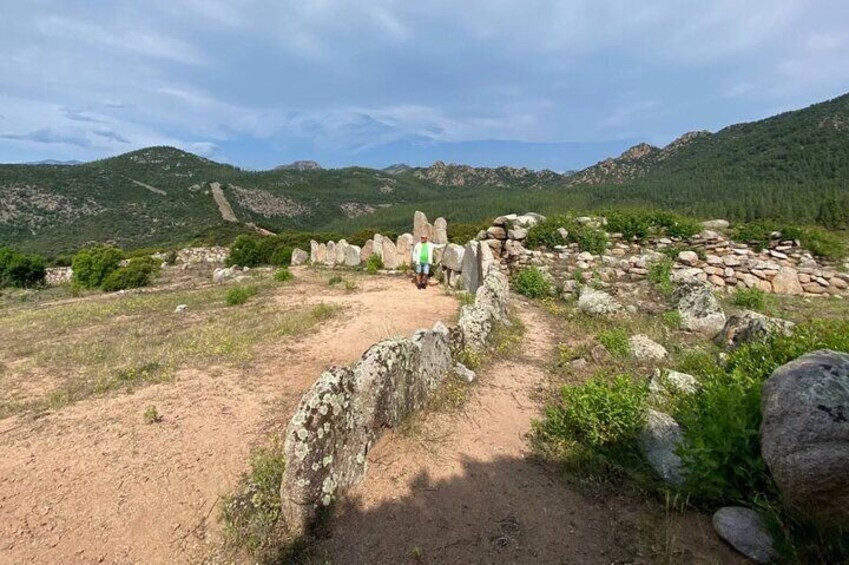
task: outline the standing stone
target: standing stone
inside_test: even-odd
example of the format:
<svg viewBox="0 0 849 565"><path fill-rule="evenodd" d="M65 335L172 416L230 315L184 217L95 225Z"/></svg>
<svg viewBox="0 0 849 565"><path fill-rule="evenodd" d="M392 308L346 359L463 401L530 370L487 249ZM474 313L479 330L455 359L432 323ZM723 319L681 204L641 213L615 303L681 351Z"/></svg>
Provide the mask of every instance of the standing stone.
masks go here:
<svg viewBox="0 0 849 565"><path fill-rule="evenodd" d="M495 265L495 260L492 249L489 245L482 243L479 246L479 252L478 256L479 264L479 270L481 281L486 278L489 273L491 268Z"/></svg>
<svg viewBox="0 0 849 565"><path fill-rule="evenodd" d="M645 427L638 439L640 451L658 475L668 484L679 487L684 482L683 465L681 458L677 454L678 447L684 440L683 433L679 425L672 417L665 413L649 410Z"/></svg>
<svg viewBox="0 0 849 565"><path fill-rule="evenodd" d="M430 237L430 225L428 222L427 216L421 211L417 211L414 213L413 230L413 236L415 241L419 241L423 234Z"/></svg>
<svg viewBox="0 0 849 565"><path fill-rule="evenodd" d="M463 262L464 250L462 246L455 244L448 244L446 247L442 257L442 265L447 269L454 271L461 271Z"/></svg>
<svg viewBox="0 0 849 565"><path fill-rule="evenodd" d="M387 238L382 238L382 256L384 268L392 270L397 269L399 264L396 245Z"/></svg>
<svg viewBox="0 0 849 565"><path fill-rule="evenodd" d="M344 265L346 261L347 251L349 245L345 239L341 239L335 246L336 256L336 265Z"/></svg>
<svg viewBox="0 0 849 565"><path fill-rule="evenodd" d="M310 259L310 255L307 254L307 252L298 248L295 248L292 253L291 260L291 266L299 266L304 264Z"/></svg>
<svg viewBox="0 0 849 565"><path fill-rule="evenodd" d="M318 253L319 243L315 240L310 240L310 252L309 261L313 264L319 262L318 257Z"/></svg>
<svg viewBox="0 0 849 565"><path fill-rule="evenodd" d="M344 264L348 267L355 267L361 265L361 253L362 251L360 247L355 245L348 245L345 250L345 260Z"/></svg>
<svg viewBox="0 0 849 565"><path fill-rule="evenodd" d="M786 504L799 511L829 524L849 524L849 409L849 354L826 350L820 350L806 354L776 370L765 383L762 392L761 451Z"/></svg>
<svg viewBox="0 0 849 565"><path fill-rule="evenodd" d="M432 242L437 245L444 245L448 243L447 228L447 221L441 217L436 219L433 225L433 229Z"/></svg>
<svg viewBox="0 0 849 565"><path fill-rule="evenodd" d="M379 234L375 234L373 238L373 250L372 254L376 255L382 259L383 259L383 246L384 240L383 236Z"/></svg>
<svg viewBox="0 0 849 565"><path fill-rule="evenodd" d="M723 507L714 514L712 521L714 528L718 535L735 549L748 558L758 563L770 563L776 556L773 546L773 540L762 516L758 513L748 508L742 507Z"/></svg>
<svg viewBox="0 0 849 565"><path fill-rule="evenodd" d="M481 282L481 276L479 258L481 244L476 241L470 241L465 246L462 263L461 275L463 288L471 293L475 293Z"/></svg>
<svg viewBox="0 0 849 565"><path fill-rule="evenodd" d="M324 263L326 265L331 267L335 265L336 261L336 246L334 242L330 241L327 245L326 257Z"/></svg>
<svg viewBox="0 0 849 565"><path fill-rule="evenodd" d="M318 264L322 264L326 262L327 252L327 246L323 243L319 243L316 249L316 258L314 263Z"/></svg>
<svg viewBox="0 0 849 565"><path fill-rule="evenodd" d="M797 271L791 267L782 267L772 280L772 288L774 293L778 294L795 295L799 295L803 293L803 289L798 277Z"/></svg>
<svg viewBox="0 0 849 565"><path fill-rule="evenodd" d="M372 239L368 239L365 243L361 250L360 255L361 262L363 263L367 262L374 252L374 243Z"/></svg>
<svg viewBox="0 0 849 565"><path fill-rule="evenodd" d="M411 264L411 256L415 241L412 234L406 233L398 236L396 243L396 248L399 266L406 266Z"/></svg>

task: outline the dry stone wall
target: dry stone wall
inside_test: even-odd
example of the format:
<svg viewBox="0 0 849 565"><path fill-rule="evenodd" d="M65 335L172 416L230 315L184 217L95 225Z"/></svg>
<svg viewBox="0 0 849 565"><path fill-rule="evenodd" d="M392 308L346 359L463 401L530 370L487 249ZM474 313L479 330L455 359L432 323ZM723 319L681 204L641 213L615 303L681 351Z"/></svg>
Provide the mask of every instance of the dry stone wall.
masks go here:
<svg viewBox="0 0 849 565"><path fill-rule="evenodd" d="M286 430L284 445L286 465L280 491L282 515L290 532L297 535L307 530L323 507L330 505L364 477L367 470L367 453L386 429L396 426L412 413L424 407L429 395L446 378L454 364L452 354L467 347L478 349L485 347L495 323L506 322L509 296L508 282L505 275L494 269L488 273L476 294L474 304L463 307L458 327L450 330L439 321L432 329L418 331L411 338L391 339L374 344L352 367L336 367L324 372L302 399Z"/></svg>

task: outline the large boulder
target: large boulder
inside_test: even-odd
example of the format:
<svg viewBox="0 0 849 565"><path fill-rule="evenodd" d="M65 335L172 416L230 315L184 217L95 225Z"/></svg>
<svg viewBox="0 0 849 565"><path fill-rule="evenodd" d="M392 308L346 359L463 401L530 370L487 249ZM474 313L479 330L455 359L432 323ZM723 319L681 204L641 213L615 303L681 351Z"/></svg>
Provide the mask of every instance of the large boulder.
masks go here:
<svg viewBox="0 0 849 565"><path fill-rule="evenodd" d="M486 277L483 284L476 290L475 301L475 305L488 311L493 319L498 322L503 323L507 322L509 290L509 282L506 275L497 271L492 271Z"/></svg>
<svg viewBox="0 0 849 565"><path fill-rule="evenodd" d="M291 260L291 266L298 266L306 264L310 259L310 254L303 250L298 248L295 248L292 253Z"/></svg>
<svg viewBox="0 0 849 565"><path fill-rule="evenodd" d="M772 334L777 333L791 334L796 325L792 322L776 318L768 317L752 311L744 311L740 313L730 316L716 340L719 344L730 349L735 349L745 343L762 339Z"/></svg>
<svg viewBox="0 0 849 565"><path fill-rule="evenodd" d="M481 245L476 241L469 241L466 245L464 251L461 271L462 283L462 287L470 293L475 293L480 285L482 277L480 270L479 258Z"/></svg>
<svg viewBox="0 0 849 565"><path fill-rule="evenodd" d="M849 524L849 414L849 354L828 350L821 350L806 354L776 370L765 383L762 392L762 411L761 442L762 454L781 493L785 502L799 511L826 522L845 525Z"/></svg>
<svg viewBox="0 0 849 565"><path fill-rule="evenodd" d="M387 238L383 238L382 243L382 255L383 265L385 269L395 269L399 267L399 262L396 245Z"/></svg>
<svg viewBox="0 0 849 565"><path fill-rule="evenodd" d="M683 433L679 425L672 417L667 414L649 409L645 426L638 439L638 445L641 452L650 465L665 483L678 487L684 483L683 462L677 454L678 447L684 440Z"/></svg>
<svg viewBox="0 0 849 565"><path fill-rule="evenodd" d="M798 277L798 273L793 267L782 267L772 280L772 286L773 292L777 294L794 295L798 295L803 294L804 290Z"/></svg>
<svg viewBox="0 0 849 565"><path fill-rule="evenodd" d="M722 507L714 514L712 521L714 528L718 535L735 549L748 558L758 563L770 563L776 556L772 538L762 516L758 513L748 508L742 507Z"/></svg>
<svg viewBox="0 0 849 565"><path fill-rule="evenodd" d="M681 327L686 330L700 333L709 338L713 338L722 331L726 321L726 317L719 303L712 293L709 285L699 284L687 284L679 287L676 292L677 308L681 318Z"/></svg>
<svg viewBox="0 0 849 565"><path fill-rule="evenodd" d="M454 271L461 271L463 262L464 250L463 246L455 244L448 244L446 247L442 257L442 264L446 269L450 269Z"/></svg>
<svg viewBox="0 0 849 565"><path fill-rule="evenodd" d="M462 344L466 347L473 350L483 350L486 346L488 338L492 330L492 316L490 312L484 308L473 305L464 305L461 308L458 326L462 339Z"/></svg>
<svg viewBox="0 0 849 565"><path fill-rule="evenodd" d="M444 245L448 243L447 227L447 222L444 218L440 217L434 221L432 228L432 243L439 245Z"/></svg>
<svg viewBox="0 0 849 565"><path fill-rule="evenodd" d="M397 237L396 244L396 249L399 266L406 266L411 264L411 258L412 252L415 242L412 234L405 233Z"/></svg>
<svg viewBox="0 0 849 565"><path fill-rule="evenodd" d="M623 310L622 305L618 302L609 294L603 291L595 290L589 286L584 286L581 289L578 301L578 307L580 311L591 316L598 317L609 317L617 315Z"/></svg>

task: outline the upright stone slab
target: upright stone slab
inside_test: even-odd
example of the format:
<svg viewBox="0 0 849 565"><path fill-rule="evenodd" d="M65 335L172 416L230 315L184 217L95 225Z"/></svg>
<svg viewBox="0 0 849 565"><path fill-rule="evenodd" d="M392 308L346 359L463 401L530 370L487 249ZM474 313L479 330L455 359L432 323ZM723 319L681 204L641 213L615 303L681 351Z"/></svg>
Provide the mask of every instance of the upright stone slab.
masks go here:
<svg viewBox="0 0 849 565"><path fill-rule="evenodd" d="M471 241L466 244L464 251L461 274L463 288L471 293L475 293L481 282L481 277L479 257L480 251L480 243L476 241Z"/></svg>
<svg viewBox="0 0 849 565"><path fill-rule="evenodd" d="M481 281L489 274L491 267L495 264L495 260L492 249L488 244L482 242L479 245L478 261L479 259L479 274Z"/></svg>
<svg viewBox="0 0 849 565"><path fill-rule="evenodd" d="M327 243L327 248L325 260L324 262L327 267L333 267L336 263L336 246L334 242L331 241Z"/></svg>
<svg viewBox="0 0 849 565"><path fill-rule="evenodd" d="M347 245L345 252L345 260L344 264L348 267L358 267L361 263L361 247L354 245Z"/></svg>
<svg viewBox="0 0 849 565"><path fill-rule="evenodd" d="M318 257L318 253L319 243L315 240L310 240L310 254L309 259L310 263L314 264L319 262Z"/></svg>
<svg viewBox="0 0 849 565"><path fill-rule="evenodd" d="M399 266L406 266L411 264L411 256L415 241L412 234L406 233L398 236L396 243L396 250L398 258L398 262Z"/></svg>
<svg viewBox="0 0 849 565"><path fill-rule="evenodd" d="M398 257L395 244L387 238L383 238L382 243L382 256L384 268L393 270L398 268Z"/></svg>
<svg viewBox="0 0 849 565"><path fill-rule="evenodd" d="M366 263L371 256L374 252L374 243L372 239L368 239L365 243L361 250L360 254L360 258L362 263Z"/></svg>
<svg viewBox="0 0 849 565"><path fill-rule="evenodd" d="M345 239L341 239L335 246L336 256L336 265L344 265L346 261L347 252L349 245Z"/></svg>
<svg viewBox="0 0 849 565"><path fill-rule="evenodd" d="M292 253L291 260L291 266L299 266L305 264L310 258L306 251L302 250L298 248L295 248Z"/></svg>
<svg viewBox="0 0 849 565"><path fill-rule="evenodd" d="M373 238L373 254L378 256L383 261L383 257L384 239L381 234L375 234Z"/></svg>
<svg viewBox="0 0 849 565"><path fill-rule="evenodd" d="M418 242L423 234L430 237L430 225L428 222L427 216L421 211L416 211L414 215L413 226L413 238Z"/></svg>
<svg viewBox="0 0 849 565"><path fill-rule="evenodd" d="M462 265L464 253L464 249L462 246L455 244L448 244L446 247L442 257L442 265L447 269L458 272L462 270Z"/></svg>
<svg viewBox="0 0 849 565"><path fill-rule="evenodd" d="M447 221L441 217L436 219L433 225L433 229L432 242L438 245L444 245L448 243L447 227Z"/></svg>
<svg viewBox="0 0 849 565"><path fill-rule="evenodd" d="M314 262L316 264L323 264L326 262L327 254L327 246L323 243L319 243L316 249L316 258Z"/></svg>

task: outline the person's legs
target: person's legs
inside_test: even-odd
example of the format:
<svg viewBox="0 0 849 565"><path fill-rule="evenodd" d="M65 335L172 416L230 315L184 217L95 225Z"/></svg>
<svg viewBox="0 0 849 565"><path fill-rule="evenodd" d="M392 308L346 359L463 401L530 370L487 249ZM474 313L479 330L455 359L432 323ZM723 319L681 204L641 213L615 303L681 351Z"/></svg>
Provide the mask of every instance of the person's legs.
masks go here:
<svg viewBox="0 0 849 565"><path fill-rule="evenodd" d="M421 288L424 288L423 289L427 287L427 283L429 276L430 265L428 264L423 264L422 267L422 277Z"/></svg>
<svg viewBox="0 0 849 565"><path fill-rule="evenodd" d="M423 277L422 270L422 264L418 263L417 263L415 267L417 288L422 288L422 281Z"/></svg>

